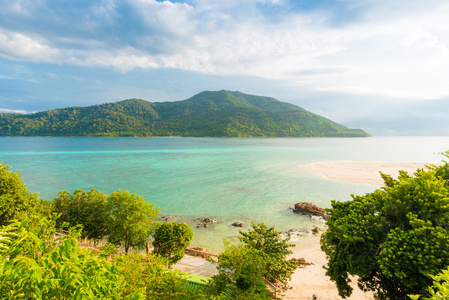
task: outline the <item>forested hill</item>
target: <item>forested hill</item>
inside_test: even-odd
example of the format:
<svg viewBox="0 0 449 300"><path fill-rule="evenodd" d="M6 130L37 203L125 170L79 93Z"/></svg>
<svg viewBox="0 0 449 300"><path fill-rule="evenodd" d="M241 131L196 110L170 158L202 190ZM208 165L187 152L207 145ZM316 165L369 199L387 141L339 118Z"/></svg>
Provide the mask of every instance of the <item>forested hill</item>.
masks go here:
<svg viewBox="0 0 449 300"><path fill-rule="evenodd" d="M300 107L279 101L273 98L250 95L239 92L223 90L214 92L204 91L186 100L173 102L150 102L139 99L124 100L119 102L85 107L74 107L51 110L30 114L22 114L0 113L0 136L180 136L201 137L205 136L216 137L358 137L369 136L369 134L359 129L350 129L342 125L307 111Z"/></svg>

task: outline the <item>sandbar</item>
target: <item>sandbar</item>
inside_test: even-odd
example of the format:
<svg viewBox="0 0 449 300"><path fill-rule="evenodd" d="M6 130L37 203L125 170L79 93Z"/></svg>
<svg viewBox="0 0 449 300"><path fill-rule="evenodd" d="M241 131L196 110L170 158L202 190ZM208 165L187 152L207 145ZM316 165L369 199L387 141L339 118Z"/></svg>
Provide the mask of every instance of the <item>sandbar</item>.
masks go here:
<svg viewBox="0 0 449 300"><path fill-rule="evenodd" d="M328 179L356 183L379 185L383 185L383 180L379 172L391 175L393 178L397 179L400 170L406 171L407 173L412 174L418 169L425 169L426 164L422 163L383 162L375 161L352 161L349 160L345 161L325 161L306 164L299 167Z"/></svg>

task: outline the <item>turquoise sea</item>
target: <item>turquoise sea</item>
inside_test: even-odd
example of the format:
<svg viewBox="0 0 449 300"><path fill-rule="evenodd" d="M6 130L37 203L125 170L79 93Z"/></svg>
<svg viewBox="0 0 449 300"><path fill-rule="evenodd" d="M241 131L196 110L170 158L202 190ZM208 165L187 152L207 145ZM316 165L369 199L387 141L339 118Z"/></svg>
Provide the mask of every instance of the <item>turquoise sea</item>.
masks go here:
<svg viewBox="0 0 449 300"><path fill-rule="evenodd" d="M142 196L161 210L160 214L164 216L174 216L176 220L188 221L195 231L193 246L204 246L216 252L223 247L223 238L233 241L238 234L239 229L229 226L233 222L264 222L280 230L299 229L304 230L321 223L293 213L288 209L298 202L310 202L328 208L332 199L343 201L351 199L349 194L364 194L380 187L372 185L347 183L328 180L304 170L300 166L311 162L335 160L354 160L437 163L444 158L438 154L449 149L449 137L384 137L362 138L117 138L105 138L1 137L0 142L0 161L11 166L13 171L19 170L30 191L38 192L41 198L52 199L62 190L73 191L77 189L89 190L94 188L108 194L118 189L127 190ZM220 220L210 228L196 228L197 221L190 221L202 217Z"/></svg>

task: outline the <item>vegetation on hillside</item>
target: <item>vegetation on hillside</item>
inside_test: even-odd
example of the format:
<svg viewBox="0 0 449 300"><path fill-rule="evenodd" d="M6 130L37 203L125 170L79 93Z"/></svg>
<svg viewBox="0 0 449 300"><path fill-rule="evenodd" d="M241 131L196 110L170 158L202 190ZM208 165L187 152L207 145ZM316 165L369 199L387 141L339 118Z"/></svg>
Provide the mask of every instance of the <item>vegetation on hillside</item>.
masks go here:
<svg viewBox="0 0 449 300"><path fill-rule="evenodd" d="M279 101L273 98L250 95L223 90L216 92L203 92L183 101L169 102L157 102L153 103L138 99L131 99L118 102L86 107L74 107L44 111L27 115L6 113L0 113L0 136L158 136L233 137L356 137L370 136L365 131L355 129L351 129L305 110L297 106Z"/></svg>

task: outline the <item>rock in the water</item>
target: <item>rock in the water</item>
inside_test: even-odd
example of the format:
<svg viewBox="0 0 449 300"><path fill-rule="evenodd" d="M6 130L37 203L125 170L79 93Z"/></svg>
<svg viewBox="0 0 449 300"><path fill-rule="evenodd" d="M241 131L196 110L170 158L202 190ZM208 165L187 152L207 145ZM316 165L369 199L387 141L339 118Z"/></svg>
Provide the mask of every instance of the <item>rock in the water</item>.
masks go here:
<svg viewBox="0 0 449 300"><path fill-rule="evenodd" d="M327 219L329 218L329 214L322 208L314 204L305 202L295 203L295 208L292 210L296 213L305 215L310 217L313 216L319 216L325 218L323 219Z"/></svg>
<svg viewBox="0 0 449 300"><path fill-rule="evenodd" d="M199 219L195 219L195 221L201 221L197 224L197 228L203 227L206 228L210 227L212 223L218 223L219 221L215 219L207 218L197 218Z"/></svg>
<svg viewBox="0 0 449 300"><path fill-rule="evenodd" d="M231 226L238 227L242 227L245 225L241 222L235 222L231 224Z"/></svg>
<svg viewBox="0 0 449 300"><path fill-rule="evenodd" d="M174 218L173 216L161 216L160 219L161 222L168 222Z"/></svg>
<svg viewBox="0 0 449 300"><path fill-rule="evenodd" d="M317 226L316 226L311 229L312 233L316 235L320 233L321 229Z"/></svg>

